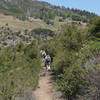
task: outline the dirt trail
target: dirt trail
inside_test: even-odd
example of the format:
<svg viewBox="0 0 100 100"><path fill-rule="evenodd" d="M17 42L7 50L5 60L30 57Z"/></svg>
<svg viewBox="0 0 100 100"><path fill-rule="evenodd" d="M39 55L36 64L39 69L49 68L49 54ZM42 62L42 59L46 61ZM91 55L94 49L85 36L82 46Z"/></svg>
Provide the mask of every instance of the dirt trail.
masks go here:
<svg viewBox="0 0 100 100"><path fill-rule="evenodd" d="M54 93L54 91L52 83L52 78L51 80L52 77L51 72L48 72L44 69L40 76L41 76L39 82L39 86L34 93L36 100L63 100L56 97L55 96L60 94L58 93L59 94Z"/></svg>

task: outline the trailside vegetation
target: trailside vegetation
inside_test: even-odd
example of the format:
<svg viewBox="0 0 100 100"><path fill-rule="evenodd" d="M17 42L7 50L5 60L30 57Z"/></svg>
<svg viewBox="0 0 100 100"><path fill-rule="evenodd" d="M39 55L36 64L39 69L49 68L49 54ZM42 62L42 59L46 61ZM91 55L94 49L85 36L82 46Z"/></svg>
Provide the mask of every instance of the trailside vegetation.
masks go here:
<svg viewBox="0 0 100 100"><path fill-rule="evenodd" d="M18 44L14 49L12 53L12 46L11 48L9 47L1 50L0 53L0 98L2 98L2 100L15 100L15 98L25 95L31 95L33 90L37 87L38 81L38 77L39 79L38 73L40 69L40 57L38 48L35 41L33 41L30 45L26 45L26 46L22 43ZM24 94L25 93L27 94Z"/></svg>

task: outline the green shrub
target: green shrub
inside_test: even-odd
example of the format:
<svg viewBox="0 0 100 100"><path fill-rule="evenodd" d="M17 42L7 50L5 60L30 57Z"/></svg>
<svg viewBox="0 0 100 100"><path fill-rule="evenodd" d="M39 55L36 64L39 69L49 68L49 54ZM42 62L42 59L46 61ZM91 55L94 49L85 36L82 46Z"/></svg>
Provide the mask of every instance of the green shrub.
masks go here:
<svg viewBox="0 0 100 100"><path fill-rule="evenodd" d="M90 25L91 23L89 31L90 33L90 37L88 38L91 38L93 40L100 40L100 18L95 18L91 21Z"/></svg>

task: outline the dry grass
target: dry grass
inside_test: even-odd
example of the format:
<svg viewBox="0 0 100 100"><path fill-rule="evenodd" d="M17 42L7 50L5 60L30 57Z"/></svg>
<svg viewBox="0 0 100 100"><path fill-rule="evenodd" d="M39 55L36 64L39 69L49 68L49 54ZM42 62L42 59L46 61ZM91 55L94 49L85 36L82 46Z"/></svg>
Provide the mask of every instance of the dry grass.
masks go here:
<svg viewBox="0 0 100 100"><path fill-rule="evenodd" d="M8 24L10 28L11 28L17 31L22 31L26 29L31 30L31 29L40 28L47 28L55 31L59 29L59 27L63 24L68 24L67 21L61 22L59 22L59 19L62 17L57 17L53 20L50 20L54 22L54 25L49 25L45 24L42 20L38 19L37 19L33 22L28 21L24 21L18 20L18 19L11 16L6 16L2 14L0 14L0 26L5 26L3 25ZM82 23L82 27L85 27L87 25L84 23ZM68 21L70 21L69 19Z"/></svg>
<svg viewBox="0 0 100 100"><path fill-rule="evenodd" d="M54 30L54 27L51 26L46 24L42 21L38 19L37 18L34 22L24 21L19 20L11 16L6 16L2 14L0 14L0 26L5 26L3 25L8 24L10 28L11 28L17 31L22 30L28 29L29 30L37 28L49 28Z"/></svg>

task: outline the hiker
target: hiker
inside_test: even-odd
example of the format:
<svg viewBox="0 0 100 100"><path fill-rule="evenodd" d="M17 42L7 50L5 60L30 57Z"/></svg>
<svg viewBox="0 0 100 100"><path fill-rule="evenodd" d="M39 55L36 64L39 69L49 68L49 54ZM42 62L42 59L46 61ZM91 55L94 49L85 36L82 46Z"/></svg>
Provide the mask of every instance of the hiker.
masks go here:
<svg viewBox="0 0 100 100"><path fill-rule="evenodd" d="M40 51L41 57L44 57L42 56L43 50Z"/></svg>
<svg viewBox="0 0 100 100"><path fill-rule="evenodd" d="M44 64L45 66L45 62L46 52L43 50L40 51L42 56L42 61Z"/></svg>
<svg viewBox="0 0 100 100"><path fill-rule="evenodd" d="M45 58L45 66L48 72L49 71L52 69L50 67L51 59L50 55L47 54Z"/></svg>

